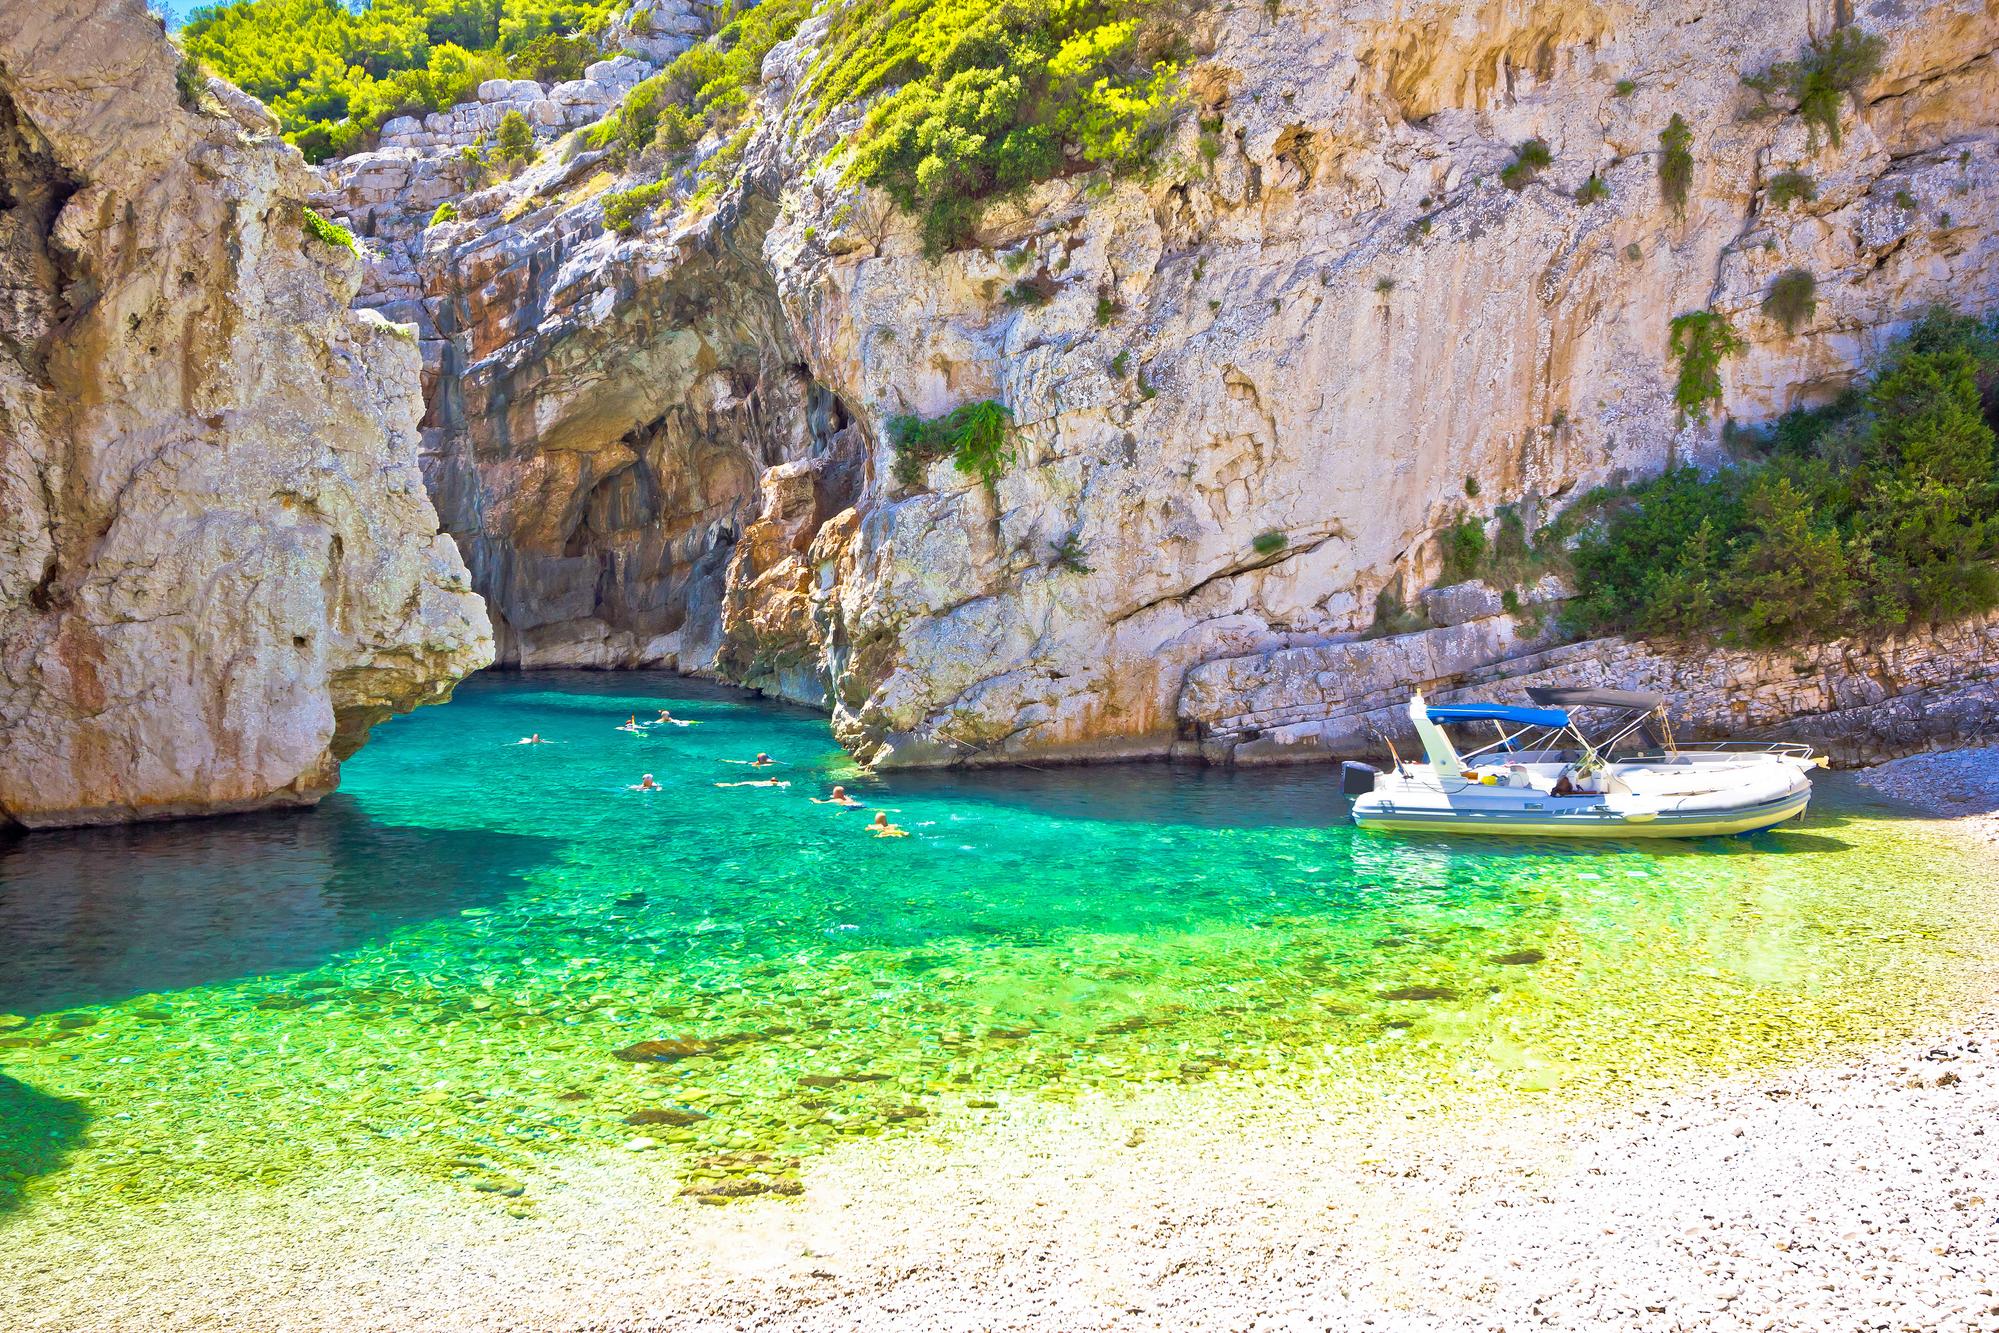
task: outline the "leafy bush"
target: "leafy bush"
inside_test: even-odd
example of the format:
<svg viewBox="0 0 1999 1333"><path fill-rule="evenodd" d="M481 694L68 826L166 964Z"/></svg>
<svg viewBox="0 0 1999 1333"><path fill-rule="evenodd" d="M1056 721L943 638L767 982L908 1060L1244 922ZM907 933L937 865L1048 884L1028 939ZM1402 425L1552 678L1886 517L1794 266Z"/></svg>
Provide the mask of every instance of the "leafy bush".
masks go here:
<svg viewBox="0 0 1999 1333"><path fill-rule="evenodd" d="M1252 540L1251 545L1254 552L1261 556L1272 556L1288 547L1288 534L1277 530L1270 530L1257 534Z"/></svg>
<svg viewBox="0 0 1999 1333"><path fill-rule="evenodd" d="M1696 311L1677 316L1670 322L1669 353L1680 362L1675 388L1675 401L1682 419L1707 420L1711 404L1724 396L1719 362L1741 350L1742 342L1725 316L1709 311Z"/></svg>
<svg viewBox="0 0 1999 1333"><path fill-rule="evenodd" d="M533 130L525 116L517 110L509 109L503 116L497 128L494 155L501 163L525 163L533 160L536 154Z"/></svg>
<svg viewBox="0 0 1999 1333"><path fill-rule="evenodd" d="M545 85L582 79L588 65L602 58L603 54L595 42L580 36L571 36L552 31L543 34L508 56L508 68L516 77L532 79Z"/></svg>
<svg viewBox="0 0 1999 1333"><path fill-rule="evenodd" d="M1692 180L1694 161L1691 150L1692 132L1682 117L1676 112L1660 135L1661 153L1658 169L1662 195L1680 217L1684 217Z"/></svg>
<svg viewBox="0 0 1999 1333"><path fill-rule="evenodd" d="M1476 577L1488 551L1489 545L1484 523L1474 515L1465 514L1441 532L1442 567L1440 578L1445 583L1462 582Z"/></svg>
<svg viewBox="0 0 1999 1333"><path fill-rule="evenodd" d="M1635 80L1627 78L1617 80L1613 90L1615 96L1622 97L1628 97L1635 93L1639 87Z"/></svg>
<svg viewBox="0 0 1999 1333"><path fill-rule="evenodd" d="M1604 519L1582 535L1572 558L1583 593L1569 608L1570 627L1580 633L1633 632L1689 637L1708 633L1757 645L1888 629L1988 608L1999 601L1999 493L1994 477L1993 390L1999 383L1999 332L1990 324L1933 312L1889 355L1871 384L1825 407L1786 414L1762 438L1762 459L1706 477L1687 467L1610 497Z"/></svg>
<svg viewBox="0 0 1999 1333"><path fill-rule="evenodd" d="M1059 285L1047 273L1038 273L1010 284L1002 293L1002 301L1009 306L1025 308L1039 308L1047 305L1059 289Z"/></svg>
<svg viewBox="0 0 1999 1333"><path fill-rule="evenodd" d="M619 0L375 0L352 8L335 0L240 0L194 9L180 35L188 54L270 106L289 140L314 161L355 150L389 117L440 110L471 97L484 79L518 76L510 60L546 60L555 48L535 45L548 36L580 39L604 24Z"/></svg>
<svg viewBox="0 0 1999 1333"><path fill-rule="evenodd" d="M887 424L890 440L896 451L894 476L905 488L921 483L925 462L950 456L959 472L977 477L990 492L1014 458L1012 417L1009 409L993 399L963 405L942 417L928 420L907 414L891 418Z"/></svg>
<svg viewBox="0 0 1999 1333"><path fill-rule="evenodd" d="M1051 551L1054 565L1071 573L1084 574L1092 573L1092 568L1086 561L1079 533L1071 532L1052 546Z"/></svg>
<svg viewBox="0 0 1999 1333"><path fill-rule="evenodd" d="M665 183L656 181L621 191L608 192L603 197L603 215L606 228L620 235L628 235L635 231L654 207L658 204L665 191Z"/></svg>
<svg viewBox="0 0 1999 1333"><path fill-rule="evenodd" d="M1814 177L1801 171L1787 170L1776 173L1770 177L1766 187L1766 198L1769 208L1786 211L1795 202L1812 202L1818 197Z"/></svg>
<svg viewBox="0 0 1999 1333"><path fill-rule="evenodd" d="M1551 151L1543 140L1532 138L1517 146L1515 159L1500 171L1500 179L1507 188L1518 191L1536 179L1540 171L1552 163Z"/></svg>
<svg viewBox="0 0 1999 1333"><path fill-rule="evenodd" d="M1816 312L1816 279L1808 270L1793 268L1779 275L1774 281L1766 294L1761 308L1764 315L1780 323L1788 333L1793 333Z"/></svg>
<svg viewBox="0 0 1999 1333"><path fill-rule="evenodd" d="M663 69L635 86L613 113L588 131L587 143L594 148L612 148L632 155L654 145L670 157L685 152L712 130L725 131L738 125L760 80L763 61L774 46L791 37L811 10L811 0L767 0L741 12L711 35L682 53Z"/></svg>
<svg viewBox="0 0 1999 1333"><path fill-rule="evenodd" d="M1587 206L1609 198L1610 188L1599 174L1593 173L1576 191L1575 198L1579 205Z"/></svg>
<svg viewBox="0 0 1999 1333"><path fill-rule="evenodd" d="M1771 95L1782 92L1795 102L1797 112L1807 123L1810 148L1816 152L1822 131L1834 147L1842 146L1840 112L1842 100L1857 93L1879 69L1884 46L1880 38L1849 25L1840 25L1825 37L1812 39L1803 58L1778 64L1759 74L1744 76L1743 82L1758 92L1766 108Z"/></svg>
<svg viewBox="0 0 1999 1333"><path fill-rule="evenodd" d="M342 247L359 255L360 249L352 232L346 227L333 222L309 207L303 207L302 212L302 228L306 236L331 246Z"/></svg>
<svg viewBox="0 0 1999 1333"><path fill-rule="evenodd" d="M882 5L847 4L834 18L813 85L822 116L835 106L887 92L870 111L857 136L848 170L853 178L884 189L901 209L920 218L926 251L933 256L964 243L985 203L1077 167L1143 168L1157 147L1176 103L1178 33L1169 24L1148 22L1162 0L1018 0L998 6L971 0L900 0Z"/></svg>
<svg viewBox="0 0 1999 1333"><path fill-rule="evenodd" d="M455 221L459 219L459 211L455 202L450 200L446 200L438 205L432 216L428 225L433 227L443 223Z"/></svg>

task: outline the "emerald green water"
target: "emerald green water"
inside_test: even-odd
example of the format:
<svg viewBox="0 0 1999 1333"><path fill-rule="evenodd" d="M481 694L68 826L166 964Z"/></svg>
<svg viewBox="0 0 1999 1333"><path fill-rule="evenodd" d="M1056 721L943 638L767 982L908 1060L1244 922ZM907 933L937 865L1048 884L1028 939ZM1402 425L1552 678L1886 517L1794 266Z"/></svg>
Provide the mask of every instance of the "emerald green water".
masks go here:
<svg viewBox="0 0 1999 1333"><path fill-rule="evenodd" d="M876 780L854 772L819 719L661 677L564 675L476 679L452 703L382 726L320 811L135 829L34 835L0 850L0 1212L101 1209L200 1192L301 1188L352 1166L463 1185L468 1204L532 1212L525 1176L577 1154L672 1153L689 1192L711 1198L797 1190L798 1163L841 1139L888 1133L920 1141L944 1120L1020 1097L1071 1099L1164 1082L1225 1090L1249 1078L1437 1101L1574 1095L1785 1058L1904 1032L1945 1012L1990 950L1988 872L1832 778L1805 824L1750 839L1649 847L1395 838L1355 833L1327 769L1239 773L1149 766ZM789 789L718 788L763 749ZM664 702L702 726L623 734L615 726ZM864 811L809 803L836 779L870 802ZM877 840L862 827L880 807L912 836ZM627 790L649 771L664 791Z"/></svg>

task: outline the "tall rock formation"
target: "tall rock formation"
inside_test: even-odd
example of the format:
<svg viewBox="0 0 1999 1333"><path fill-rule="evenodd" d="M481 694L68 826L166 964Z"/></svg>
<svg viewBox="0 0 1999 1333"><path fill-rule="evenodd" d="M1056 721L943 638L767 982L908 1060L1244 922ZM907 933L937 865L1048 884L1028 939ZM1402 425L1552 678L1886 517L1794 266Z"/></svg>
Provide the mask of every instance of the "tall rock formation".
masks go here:
<svg viewBox="0 0 1999 1333"><path fill-rule="evenodd" d="M349 306L363 269L351 249L311 233L302 202L312 180L261 107L232 88L187 72L142 0L57 0L0 7L0 675L0 819L37 827L220 812L317 800L376 720L447 695L457 679L491 660L490 626L453 543L441 536L416 463L420 357L411 333Z"/></svg>
<svg viewBox="0 0 1999 1333"><path fill-rule="evenodd" d="M629 237L602 228L605 192L630 184L568 135L525 175L461 199L456 220L429 226L439 162L368 154L333 169L324 197L403 255L400 281L362 299L413 304L429 357L426 475L498 616L509 661L679 665L827 705L843 743L881 765L1159 754L1196 741L1205 717L1251 714L1203 687L1197 717L1181 695L1201 663L1355 640L1440 581L1442 532L1512 505L1532 524L1598 483L1725 456L1723 423L1754 423L1833 395L1932 302L1984 311L1999 298L1999 11L1985 0L1870 5L1527 0L1192 6L1185 102L1151 179L1076 173L986 211L975 246L925 259L911 223L845 177L837 147L859 109L818 116L812 85L826 13L769 55L741 171L713 204L666 201ZM1881 68L1841 106L1838 143L1742 83L1847 20L1883 39ZM1000 400L1020 427L1015 461L990 489L939 460L912 486L896 480L888 419ZM1712 422L1680 420L1667 327L1678 313L1723 313L1745 339ZM1777 276L1801 268L1816 281L1816 305L1789 327L1761 309ZM1678 115L1691 135L1691 181L1683 202L1661 188L1661 133ZM1552 158L1538 171L1507 170L1534 139ZM1503 653L1523 637L1500 625L1477 633ZM1810 191L1771 188L1786 171L1810 177Z"/></svg>

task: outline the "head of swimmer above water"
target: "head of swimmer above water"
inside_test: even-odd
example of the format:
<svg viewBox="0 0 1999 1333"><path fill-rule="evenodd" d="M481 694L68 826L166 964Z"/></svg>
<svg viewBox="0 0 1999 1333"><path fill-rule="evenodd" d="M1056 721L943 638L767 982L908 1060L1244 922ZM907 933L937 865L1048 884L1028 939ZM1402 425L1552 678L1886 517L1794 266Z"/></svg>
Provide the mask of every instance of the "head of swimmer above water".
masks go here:
<svg viewBox="0 0 1999 1333"><path fill-rule="evenodd" d="M883 828L888 826L888 820L886 812L877 812L874 818L873 827Z"/></svg>

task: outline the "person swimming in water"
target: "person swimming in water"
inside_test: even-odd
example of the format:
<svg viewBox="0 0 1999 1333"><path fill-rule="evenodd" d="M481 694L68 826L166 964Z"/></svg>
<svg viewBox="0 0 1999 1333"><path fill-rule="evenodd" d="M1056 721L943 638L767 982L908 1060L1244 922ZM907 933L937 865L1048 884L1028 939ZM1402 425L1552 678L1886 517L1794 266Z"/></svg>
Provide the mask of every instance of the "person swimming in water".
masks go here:
<svg viewBox="0 0 1999 1333"><path fill-rule="evenodd" d="M545 739L540 737L538 732L534 732L528 737L522 738L516 743L522 745L536 745L549 743Z"/></svg>
<svg viewBox="0 0 1999 1333"><path fill-rule="evenodd" d="M764 767L773 765L775 762L766 752L759 752L753 761L751 761L751 766L756 767Z"/></svg>
<svg viewBox="0 0 1999 1333"><path fill-rule="evenodd" d="M698 721L678 718L673 716L668 708L661 708L655 718L645 725L649 726L670 725L681 727L700 725Z"/></svg>
<svg viewBox="0 0 1999 1333"><path fill-rule="evenodd" d="M790 781L768 778L759 780L749 780L738 782L718 782L713 785L719 788L747 787L770 788L789 788Z"/></svg>
<svg viewBox="0 0 1999 1333"><path fill-rule="evenodd" d="M643 792L655 792L663 789L655 782L652 774L646 773L639 784L629 786L628 790Z"/></svg>
<svg viewBox="0 0 1999 1333"><path fill-rule="evenodd" d="M627 722L615 729L622 731L636 733L640 733L644 730L638 723L635 714L629 716Z"/></svg>
<svg viewBox="0 0 1999 1333"><path fill-rule="evenodd" d="M887 812L877 812L872 823L868 827L874 836L878 838L901 837L909 836L907 831L889 822Z"/></svg>
<svg viewBox="0 0 1999 1333"><path fill-rule="evenodd" d="M811 798L812 803L823 804L832 804L847 808L856 808L864 804L847 793L844 787L840 785L834 785L829 796L822 798Z"/></svg>

